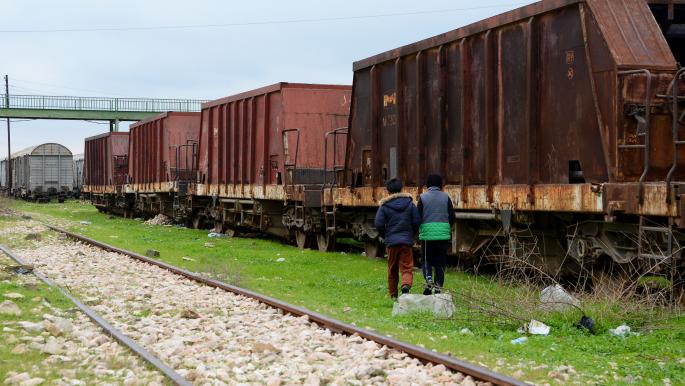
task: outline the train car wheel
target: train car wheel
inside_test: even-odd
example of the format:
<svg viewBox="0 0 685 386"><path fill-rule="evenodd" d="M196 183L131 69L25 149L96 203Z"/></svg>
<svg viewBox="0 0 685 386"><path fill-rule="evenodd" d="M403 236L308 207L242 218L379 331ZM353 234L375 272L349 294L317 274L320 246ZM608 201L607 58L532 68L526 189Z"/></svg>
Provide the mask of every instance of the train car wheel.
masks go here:
<svg viewBox="0 0 685 386"><path fill-rule="evenodd" d="M237 232L235 229L227 227L224 232L229 238L234 237L236 236Z"/></svg>
<svg viewBox="0 0 685 386"><path fill-rule="evenodd" d="M203 223L202 221L202 217L198 215L198 216L193 217L192 222L192 228L195 229L200 229Z"/></svg>
<svg viewBox="0 0 685 386"><path fill-rule="evenodd" d="M318 234L316 238L319 251L326 252L330 252L334 250L335 246L335 236L328 233L324 233L322 234Z"/></svg>
<svg viewBox="0 0 685 386"><path fill-rule="evenodd" d="M309 248L310 244L310 239L309 235L306 232L298 230L295 233L295 238L297 247L301 249Z"/></svg>
<svg viewBox="0 0 685 386"><path fill-rule="evenodd" d="M223 233L224 231L224 226L223 222L219 221L216 221L214 227L214 232L219 233Z"/></svg>
<svg viewBox="0 0 685 386"><path fill-rule="evenodd" d="M385 245L379 242L375 241L365 241L364 244L364 250L367 257L372 258L377 258L379 259L385 257Z"/></svg>

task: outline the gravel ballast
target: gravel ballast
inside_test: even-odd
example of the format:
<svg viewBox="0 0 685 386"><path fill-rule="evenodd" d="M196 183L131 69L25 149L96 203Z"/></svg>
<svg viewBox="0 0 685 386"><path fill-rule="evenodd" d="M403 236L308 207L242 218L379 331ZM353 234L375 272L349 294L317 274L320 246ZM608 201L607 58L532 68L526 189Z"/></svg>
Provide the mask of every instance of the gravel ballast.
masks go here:
<svg viewBox="0 0 685 386"><path fill-rule="evenodd" d="M370 384L417 385L440 384L477 384L471 378L451 371L440 365L423 364L405 354L359 337L332 333L301 317L285 315L254 300L195 282L151 265L80 243L52 238L50 242L16 252L23 258L60 285L68 287L78 297L111 323L195 384L303 384L363 385Z"/></svg>

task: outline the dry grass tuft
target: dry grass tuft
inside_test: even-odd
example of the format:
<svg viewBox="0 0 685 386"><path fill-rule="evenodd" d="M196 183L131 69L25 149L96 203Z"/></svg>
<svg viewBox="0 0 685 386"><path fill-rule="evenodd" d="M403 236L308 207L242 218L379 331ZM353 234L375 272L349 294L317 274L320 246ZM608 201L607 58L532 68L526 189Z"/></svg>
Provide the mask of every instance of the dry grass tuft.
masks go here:
<svg viewBox="0 0 685 386"><path fill-rule="evenodd" d="M665 278L663 266L637 267L626 266L607 270L576 265L575 277L571 277L560 268L570 257L566 256L557 266L553 266L544 258L541 245L542 239L528 229L512 231L508 236L502 232L485 246L485 257L475 268L476 272L494 268L493 279L497 285L485 287L479 279L453 292L456 305L461 312L457 317L503 325L519 326L532 319L540 320L548 324L563 323L577 323L582 315L591 316L602 329L620 323L627 323L638 328L649 328L664 320L681 314L682 295L675 296L674 286L670 280ZM580 307L571 307L563 312L546 312L540 308L540 293L543 288L558 284L582 302Z"/></svg>

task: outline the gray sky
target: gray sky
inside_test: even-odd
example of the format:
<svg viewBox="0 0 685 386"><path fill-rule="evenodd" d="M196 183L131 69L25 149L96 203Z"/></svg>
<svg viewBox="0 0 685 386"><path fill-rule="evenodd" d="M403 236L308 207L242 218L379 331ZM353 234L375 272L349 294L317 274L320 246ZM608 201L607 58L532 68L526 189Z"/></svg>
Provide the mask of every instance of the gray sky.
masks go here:
<svg viewBox="0 0 685 386"><path fill-rule="evenodd" d="M10 94L19 94L215 99L281 81L294 82L352 84L352 62L406 44L457 28L470 23L533 2L529 0L484 0L479 2L459 0L380 0L374 1L352 0L333 2L306 0L277 1L163 0L1 0L0 5L0 31L116 28L129 30L56 32L0 32L0 74L10 76ZM76 153L83 152L83 138L107 131L107 125L78 121L36 121L12 122L12 151L44 142L60 142ZM268 23L226 27L140 30L145 27L254 23ZM0 157L6 157L6 126L4 118L0 124ZM128 123L122 123L122 130L128 130Z"/></svg>

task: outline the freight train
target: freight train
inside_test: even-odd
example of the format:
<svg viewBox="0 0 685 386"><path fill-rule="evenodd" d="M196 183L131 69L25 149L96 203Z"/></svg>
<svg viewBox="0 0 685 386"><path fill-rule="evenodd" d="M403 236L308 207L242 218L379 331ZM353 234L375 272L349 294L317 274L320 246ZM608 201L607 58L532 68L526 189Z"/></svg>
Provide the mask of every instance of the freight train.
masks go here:
<svg viewBox="0 0 685 386"><path fill-rule="evenodd" d="M684 70L679 65L685 58L685 0L544 0L455 30L354 62L353 87L282 83L203 104L199 118L166 114L135 125L130 134L114 133L86 140L85 189L99 208L133 216L163 213L197 227L209 226L228 231L253 229L292 239L302 248L314 242L322 251L333 248L337 237L352 237L363 242L368 256L381 256L384 248L372 222L388 178L402 178L406 192L419 196L428 173L442 174L457 215L452 253L476 257L497 239L509 253L518 249L512 236L523 229L536 239L545 267L552 271L564 263L593 264L604 261L640 267L676 267L680 262L681 229L685 227L685 183ZM113 136L129 143L115 151ZM110 139L105 148L94 145Z"/></svg>

